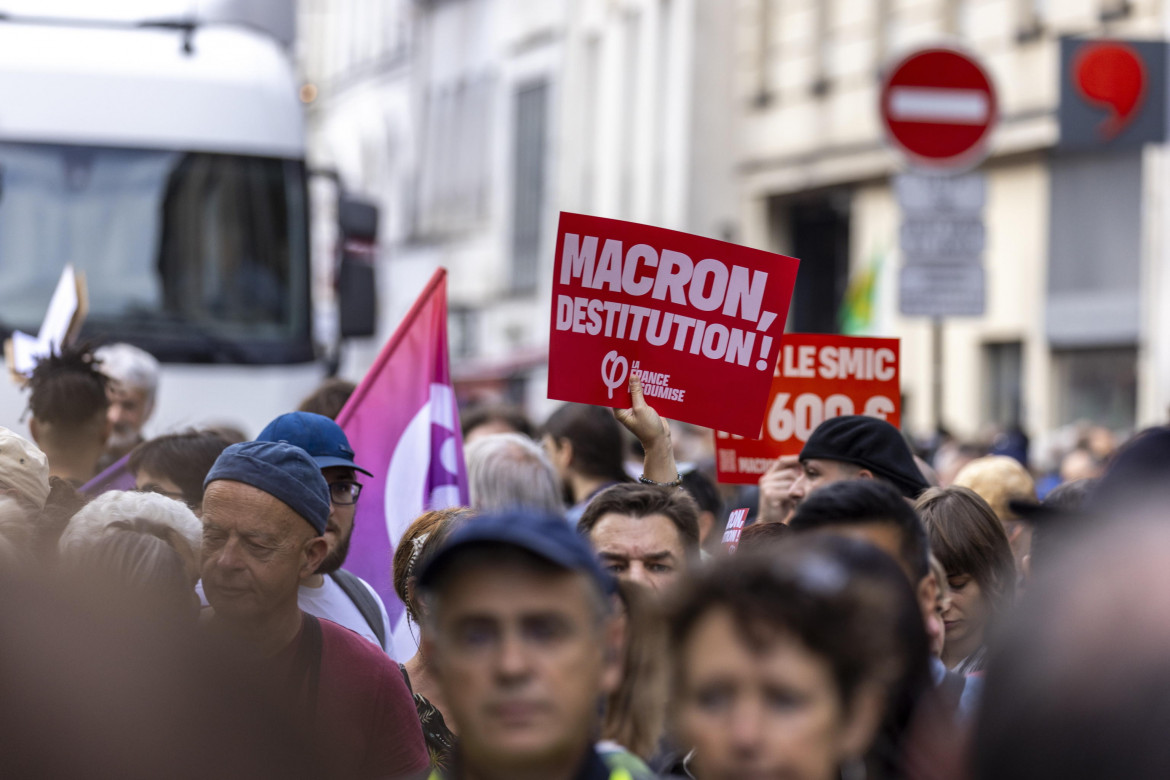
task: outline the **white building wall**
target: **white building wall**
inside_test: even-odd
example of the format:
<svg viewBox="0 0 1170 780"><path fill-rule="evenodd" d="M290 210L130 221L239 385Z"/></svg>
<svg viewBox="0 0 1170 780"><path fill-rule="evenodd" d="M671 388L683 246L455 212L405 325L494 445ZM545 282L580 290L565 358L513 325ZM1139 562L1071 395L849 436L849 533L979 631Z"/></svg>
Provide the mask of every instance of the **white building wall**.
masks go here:
<svg viewBox="0 0 1170 780"><path fill-rule="evenodd" d="M517 374L527 377L526 404L538 419L548 410L542 363L547 347L552 265L557 217L561 209L639 221L726 238L734 226L737 207L730 128L735 119L730 104L733 17L721 0L462 0L386 3L381 22L368 5L322 0L301 0L305 72L321 91L311 106L311 146L323 164L335 166L351 189L376 198L383 207L380 332L377 338L347 346L343 374L359 376L435 267L448 268L454 373L469 378ZM513 286L517 91L540 80L547 84L544 194L536 284L519 290ZM360 67L378 52L371 29L387 20L408 19L408 55L398 67L381 72ZM486 104L435 115L440 94L472 84L487 84ZM449 196L483 186L481 209Z"/></svg>

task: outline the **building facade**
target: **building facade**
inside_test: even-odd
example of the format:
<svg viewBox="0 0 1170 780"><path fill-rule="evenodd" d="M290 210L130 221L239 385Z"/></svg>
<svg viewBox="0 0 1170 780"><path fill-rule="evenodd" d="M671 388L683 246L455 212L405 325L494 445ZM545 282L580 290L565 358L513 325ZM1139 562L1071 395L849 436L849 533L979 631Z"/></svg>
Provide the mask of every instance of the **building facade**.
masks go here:
<svg viewBox="0 0 1170 780"><path fill-rule="evenodd" d="M1122 430L1162 420L1170 403L1170 328L1163 323L1170 216L1170 164L1162 144L1120 152L1069 154L1057 149L1061 37L1166 38L1170 10L1158 0L385 0L300 0L300 45L306 80L312 160L382 206L380 334L347 345L341 371L359 377L435 268L448 268L453 365L462 401L509 399L543 417L550 281L557 215L564 210L650 223L795 255L802 260L789 331L838 331L847 287L868 272L877 279L865 333L902 338L905 428L921 436L934 430L933 384L942 376L941 424L964 437L1018 425L1034 437L1088 418ZM944 321L937 351L930 321L898 314L899 214L891 183L903 164L884 142L877 106L882 69L913 48L942 41L968 50L985 62L997 87L1000 119L980 169L986 176L986 314ZM328 298L326 266L319 286Z"/></svg>
<svg viewBox="0 0 1170 780"><path fill-rule="evenodd" d="M448 269L452 368L462 401L505 400L523 404L539 419L549 408L545 390L552 261L558 212L565 210L645 222L720 237L734 237L739 201L734 189L733 32L736 17L719 0L439 0L408 2L340 2L301 0L301 44L309 102L310 150L319 166L336 170L347 187L378 202L382 210L379 269L382 307L379 336L347 346L342 373L358 377L435 268Z"/></svg>
<svg viewBox="0 0 1170 780"><path fill-rule="evenodd" d="M737 143L743 242L799 256L802 261L790 331L837 331L849 281L870 270L879 280L867 333L901 337L903 354L904 426L921 435L933 430L932 386L934 375L931 320L898 315L899 213L891 183L903 164L885 144L878 109L882 70L904 54L929 43L951 43L977 55L991 72L998 94L1000 119L981 170L986 174L986 312L983 317L946 319L941 330L942 425L964 436L1020 425L1033 437L1086 418L1123 430L1164 420L1170 396L1160 290L1165 286L1165 151L1160 145L1107 154L1067 154L1057 150L1061 36L1165 38L1165 9L1151 0L739 0L736 75L741 132Z"/></svg>

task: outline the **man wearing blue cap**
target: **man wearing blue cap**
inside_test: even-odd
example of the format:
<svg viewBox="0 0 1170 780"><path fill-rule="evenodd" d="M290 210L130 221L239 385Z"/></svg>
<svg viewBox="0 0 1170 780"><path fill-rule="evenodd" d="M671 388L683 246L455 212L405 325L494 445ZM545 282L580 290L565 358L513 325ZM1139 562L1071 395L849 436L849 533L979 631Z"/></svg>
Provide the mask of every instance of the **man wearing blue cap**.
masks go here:
<svg viewBox="0 0 1170 780"><path fill-rule="evenodd" d="M449 714L458 725L459 741L453 768L432 774L433 780L465 780L469 778L508 778L516 780L637 780L628 769L609 769L594 747L600 701L619 684L620 674L620 632L611 614L612 580L601 568L588 545L561 516L513 512L476 517L456 530L420 571L418 586L429 607L425 610L422 652L443 694Z"/></svg>
<svg viewBox="0 0 1170 780"><path fill-rule="evenodd" d="M411 778L425 773L429 760L412 697L395 663L359 636L333 623L302 612L297 603L299 583L318 569L329 546L323 537L330 513L329 487L315 462L301 449L287 443L254 441L229 446L219 457L205 480L201 573L204 592L214 613L208 622L211 629L243 641L263 660L263 670L289 694L293 710L320 739L318 743L333 777L353 778Z"/></svg>
<svg viewBox="0 0 1170 780"><path fill-rule="evenodd" d="M267 425L256 441L287 442L303 449L313 458L329 486L331 507L324 538L329 545L328 554L315 572L301 583L298 600L302 611L335 622L357 633L388 652L391 629L383 601L364 580L341 568L346 559L353 530L357 502L362 486L356 480L356 472L373 476L354 462L354 453L342 428L329 417L306 412L294 412L279 416Z"/></svg>

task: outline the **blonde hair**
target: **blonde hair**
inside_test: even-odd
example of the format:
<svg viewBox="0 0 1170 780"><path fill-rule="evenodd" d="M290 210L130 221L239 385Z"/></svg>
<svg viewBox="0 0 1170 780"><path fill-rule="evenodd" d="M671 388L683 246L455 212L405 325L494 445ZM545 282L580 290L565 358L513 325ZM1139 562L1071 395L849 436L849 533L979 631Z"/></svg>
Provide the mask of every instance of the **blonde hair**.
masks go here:
<svg viewBox="0 0 1170 780"><path fill-rule="evenodd" d="M1024 466L1013 458L1006 456L986 456L972 461L960 470L953 481L952 486L969 488L987 502L1001 523L1018 519L1009 506L1010 500L1024 500L1035 502L1037 498L1034 479Z"/></svg>

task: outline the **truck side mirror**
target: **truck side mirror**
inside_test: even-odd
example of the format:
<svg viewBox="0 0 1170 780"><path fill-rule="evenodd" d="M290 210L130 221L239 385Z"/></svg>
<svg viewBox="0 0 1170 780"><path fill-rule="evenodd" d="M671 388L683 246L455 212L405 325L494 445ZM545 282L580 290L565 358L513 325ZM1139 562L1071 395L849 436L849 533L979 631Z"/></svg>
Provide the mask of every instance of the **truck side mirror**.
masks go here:
<svg viewBox="0 0 1170 780"><path fill-rule="evenodd" d="M374 336L376 332L377 318L377 291L375 267L379 213L377 206L368 201L342 195L338 205L340 257L337 279L337 295L340 317L339 329L341 338Z"/></svg>

